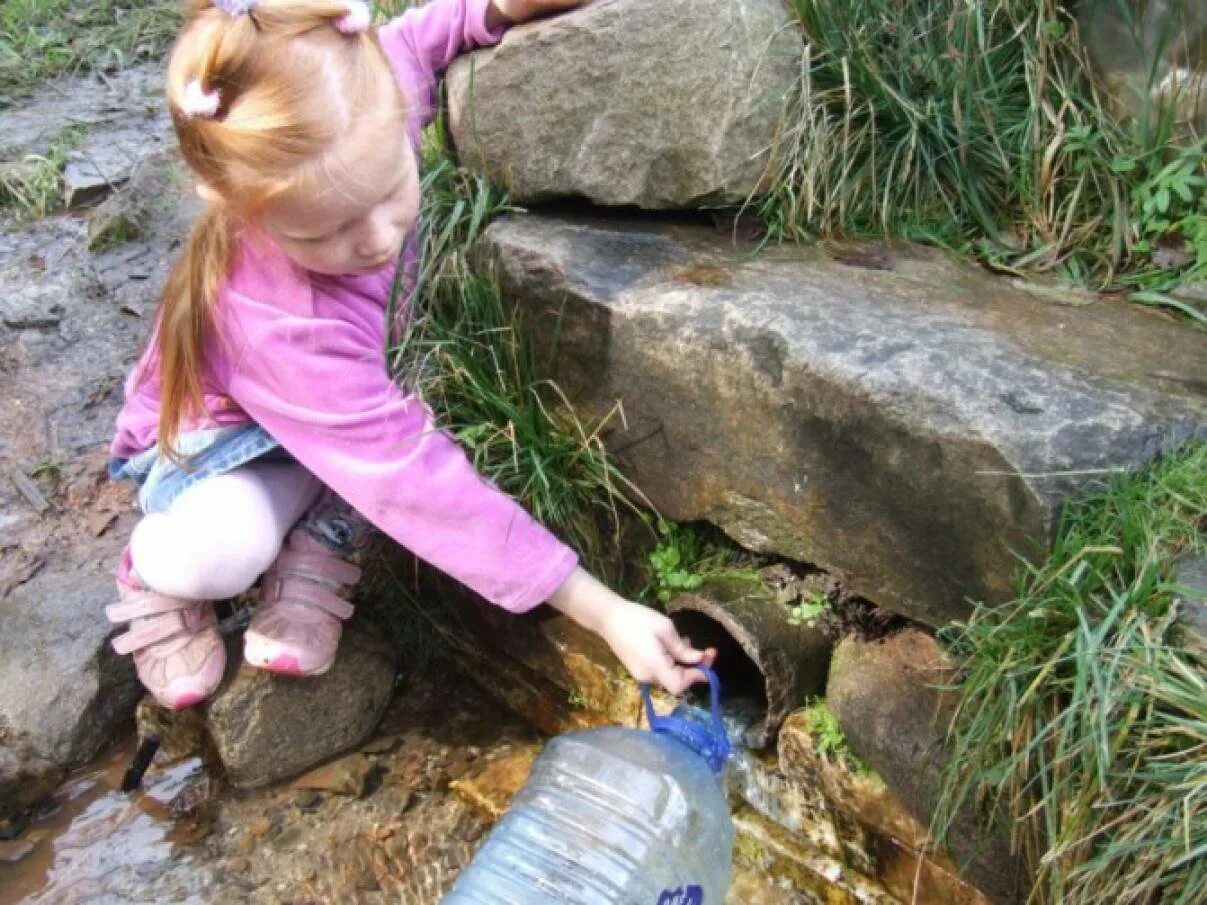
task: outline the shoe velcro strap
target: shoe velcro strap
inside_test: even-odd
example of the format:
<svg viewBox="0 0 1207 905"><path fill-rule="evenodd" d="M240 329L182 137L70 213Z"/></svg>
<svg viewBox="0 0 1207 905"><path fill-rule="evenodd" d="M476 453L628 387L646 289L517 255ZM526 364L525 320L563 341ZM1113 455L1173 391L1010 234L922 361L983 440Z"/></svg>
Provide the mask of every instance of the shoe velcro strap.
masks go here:
<svg viewBox="0 0 1207 905"><path fill-rule="evenodd" d="M265 589L264 602L282 602L301 604L319 609L337 618L345 620L351 617L355 611L354 606L328 588L313 581L293 576L273 576Z"/></svg>
<svg viewBox="0 0 1207 905"><path fill-rule="evenodd" d="M152 618L133 627L123 634L114 638L112 642L112 649L120 655L128 654L169 638L185 630L186 626L184 617L179 612L168 612Z"/></svg>
<svg viewBox="0 0 1207 905"><path fill-rule="evenodd" d="M147 590L137 596L106 607L105 613L108 620L115 623L127 622L133 619L151 616L188 609L196 605L196 600L171 597Z"/></svg>
<svg viewBox="0 0 1207 905"><path fill-rule="evenodd" d="M274 566L275 570L285 575L295 575L301 577L311 577L346 585L354 585L360 578L361 568L333 554L311 553L286 550L281 552Z"/></svg>

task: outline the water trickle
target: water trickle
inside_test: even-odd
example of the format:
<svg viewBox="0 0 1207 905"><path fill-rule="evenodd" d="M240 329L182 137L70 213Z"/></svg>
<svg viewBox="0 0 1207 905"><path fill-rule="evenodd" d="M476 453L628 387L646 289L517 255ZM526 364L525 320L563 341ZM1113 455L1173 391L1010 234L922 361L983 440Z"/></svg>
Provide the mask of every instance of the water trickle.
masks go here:
<svg viewBox="0 0 1207 905"><path fill-rule="evenodd" d="M192 759L149 774L143 791L128 795L119 791L122 774L133 753L132 742L116 747L89 770L69 780L31 822L20 838L33 847L15 863L0 864L0 905L20 902L26 905L98 904L133 901L171 901L188 905L206 901L203 893L211 881L205 869L177 856L170 835L174 823L168 804L199 776L200 761Z"/></svg>

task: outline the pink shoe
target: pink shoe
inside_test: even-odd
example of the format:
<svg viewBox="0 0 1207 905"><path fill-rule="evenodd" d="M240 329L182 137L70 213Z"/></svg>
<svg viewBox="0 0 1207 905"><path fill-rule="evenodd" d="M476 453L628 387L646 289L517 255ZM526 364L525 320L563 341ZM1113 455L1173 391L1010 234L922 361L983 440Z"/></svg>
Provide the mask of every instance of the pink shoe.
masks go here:
<svg viewBox="0 0 1207 905"><path fill-rule="evenodd" d="M118 579L119 603L106 607L106 616L112 623L129 622L128 631L113 639L112 647L119 654L132 654L139 679L160 704L174 710L186 708L208 698L221 682L226 662L225 649L217 630L216 619L211 602L168 597L142 586L129 572L127 564Z"/></svg>
<svg viewBox="0 0 1207 905"><path fill-rule="evenodd" d="M301 529L294 529L274 564L265 575L259 605L245 634L244 655L249 665L282 675L309 676L325 673L334 661L342 630L341 621L353 615L354 607L344 598L360 577L361 569Z"/></svg>

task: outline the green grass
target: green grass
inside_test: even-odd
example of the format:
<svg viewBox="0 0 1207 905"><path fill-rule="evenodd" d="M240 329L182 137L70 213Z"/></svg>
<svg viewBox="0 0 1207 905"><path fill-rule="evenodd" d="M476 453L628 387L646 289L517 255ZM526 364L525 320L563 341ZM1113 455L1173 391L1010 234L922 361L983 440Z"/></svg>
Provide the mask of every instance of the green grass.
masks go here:
<svg viewBox="0 0 1207 905"><path fill-rule="evenodd" d="M1088 76L1089 68L1070 17L1054 0L861 0L851 3L791 0L807 43L798 86L789 98L769 175L770 192L758 206L772 239L797 239L819 235L893 235L929 242L976 255L993 266L1017 272L1048 272L1075 284L1139 293L1137 301L1168 305L1202 322L1202 312L1174 294L1180 285L1207 278L1207 169L1201 141L1176 144L1168 105L1122 125L1109 115ZM1166 267L1154 254L1162 244L1188 247L1190 260Z"/></svg>
<svg viewBox="0 0 1207 905"><path fill-rule="evenodd" d="M854 773L880 781L879 777L871 767L853 752L836 716L823 700L817 699L808 704L805 709L806 726L815 752L824 759L841 764Z"/></svg>
<svg viewBox="0 0 1207 905"><path fill-rule="evenodd" d="M998 607L978 607L969 623L954 628L948 640L964 671L951 735L955 750L944 778L943 804L935 824L940 836L950 829L957 809L971 807L986 820L1010 824L1014 843L1038 873L1035 900L1072 905L1199 902L1207 881L1207 662L1201 647L1187 645L1175 622L1173 564L1177 556L1207 551L1207 444L1199 443L1171 453L1141 473L1119 476L1097 495L1066 507L1049 561L1025 570L1016 601Z"/></svg>
<svg viewBox="0 0 1207 905"><path fill-rule="evenodd" d="M42 80L55 75L91 67L109 70L123 68L141 60L158 58L170 44L181 22L181 4L176 0L5 0L0 6L0 106L8 96L26 93Z"/></svg>
<svg viewBox="0 0 1207 905"><path fill-rule="evenodd" d="M68 127L57 135L45 155L27 154L18 161L0 164L0 211L19 222L43 217L59 207L63 199L62 176L69 152L80 141L81 133L80 127Z"/></svg>
<svg viewBox="0 0 1207 905"><path fill-rule="evenodd" d="M466 255L491 219L509 209L505 198L481 178L456 167L446 153L443 134L435 126L426 136L422 199L421 266L413 302L411 328L390 354L395 375L406 385L418 389L442 423L466 449L480 473L522 502L538 520L572 545L597 572L608 574L618 557L622 510L637 511L644 498L618 471L606 453L600 434L608 419L590 424L582 422L554 383L544 378L531 340L520 327L489 265L471 266Z"/></svg>

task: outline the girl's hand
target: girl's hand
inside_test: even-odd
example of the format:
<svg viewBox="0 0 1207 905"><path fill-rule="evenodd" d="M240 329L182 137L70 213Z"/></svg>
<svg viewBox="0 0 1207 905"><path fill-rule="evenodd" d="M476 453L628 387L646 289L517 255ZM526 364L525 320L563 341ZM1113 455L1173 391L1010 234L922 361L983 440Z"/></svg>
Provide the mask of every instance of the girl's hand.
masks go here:
<svg viewBox="0 0 1207 905"><path fill-rule="evenodd" d="M691 666L700 665L711 666L716 653L713 649L703 651L693 648L689 640L680 636L670 618L648 607L623 599L606 613L600 633L634 678L643 683L657 682L673 695L681 694L694 683L707 681L704 674Z"/></svg>
<svg viewBox="0 0 1207 905"><path fill-rule="evenodd" d="M492 26L498 22L492 22L493 14L497 14L498 18L514 24L526 21L536 17L559 12L578 6L582 0L490 0L487 12L487 24Z"/></svg>
<svg viewBox="0 0 1207 905"><path fill-rule="evenodd" d="M672 694L680 694L695 682L707 681L702 672L691 667L702 664L710 667L715 657L715 650L700 651L692 647L688 640L680 636L670 619L655 610L624 599L608 589L579 567L566 579L549 600L550 605L602 636L621 662L640 683L657 682Z"/></svg>

